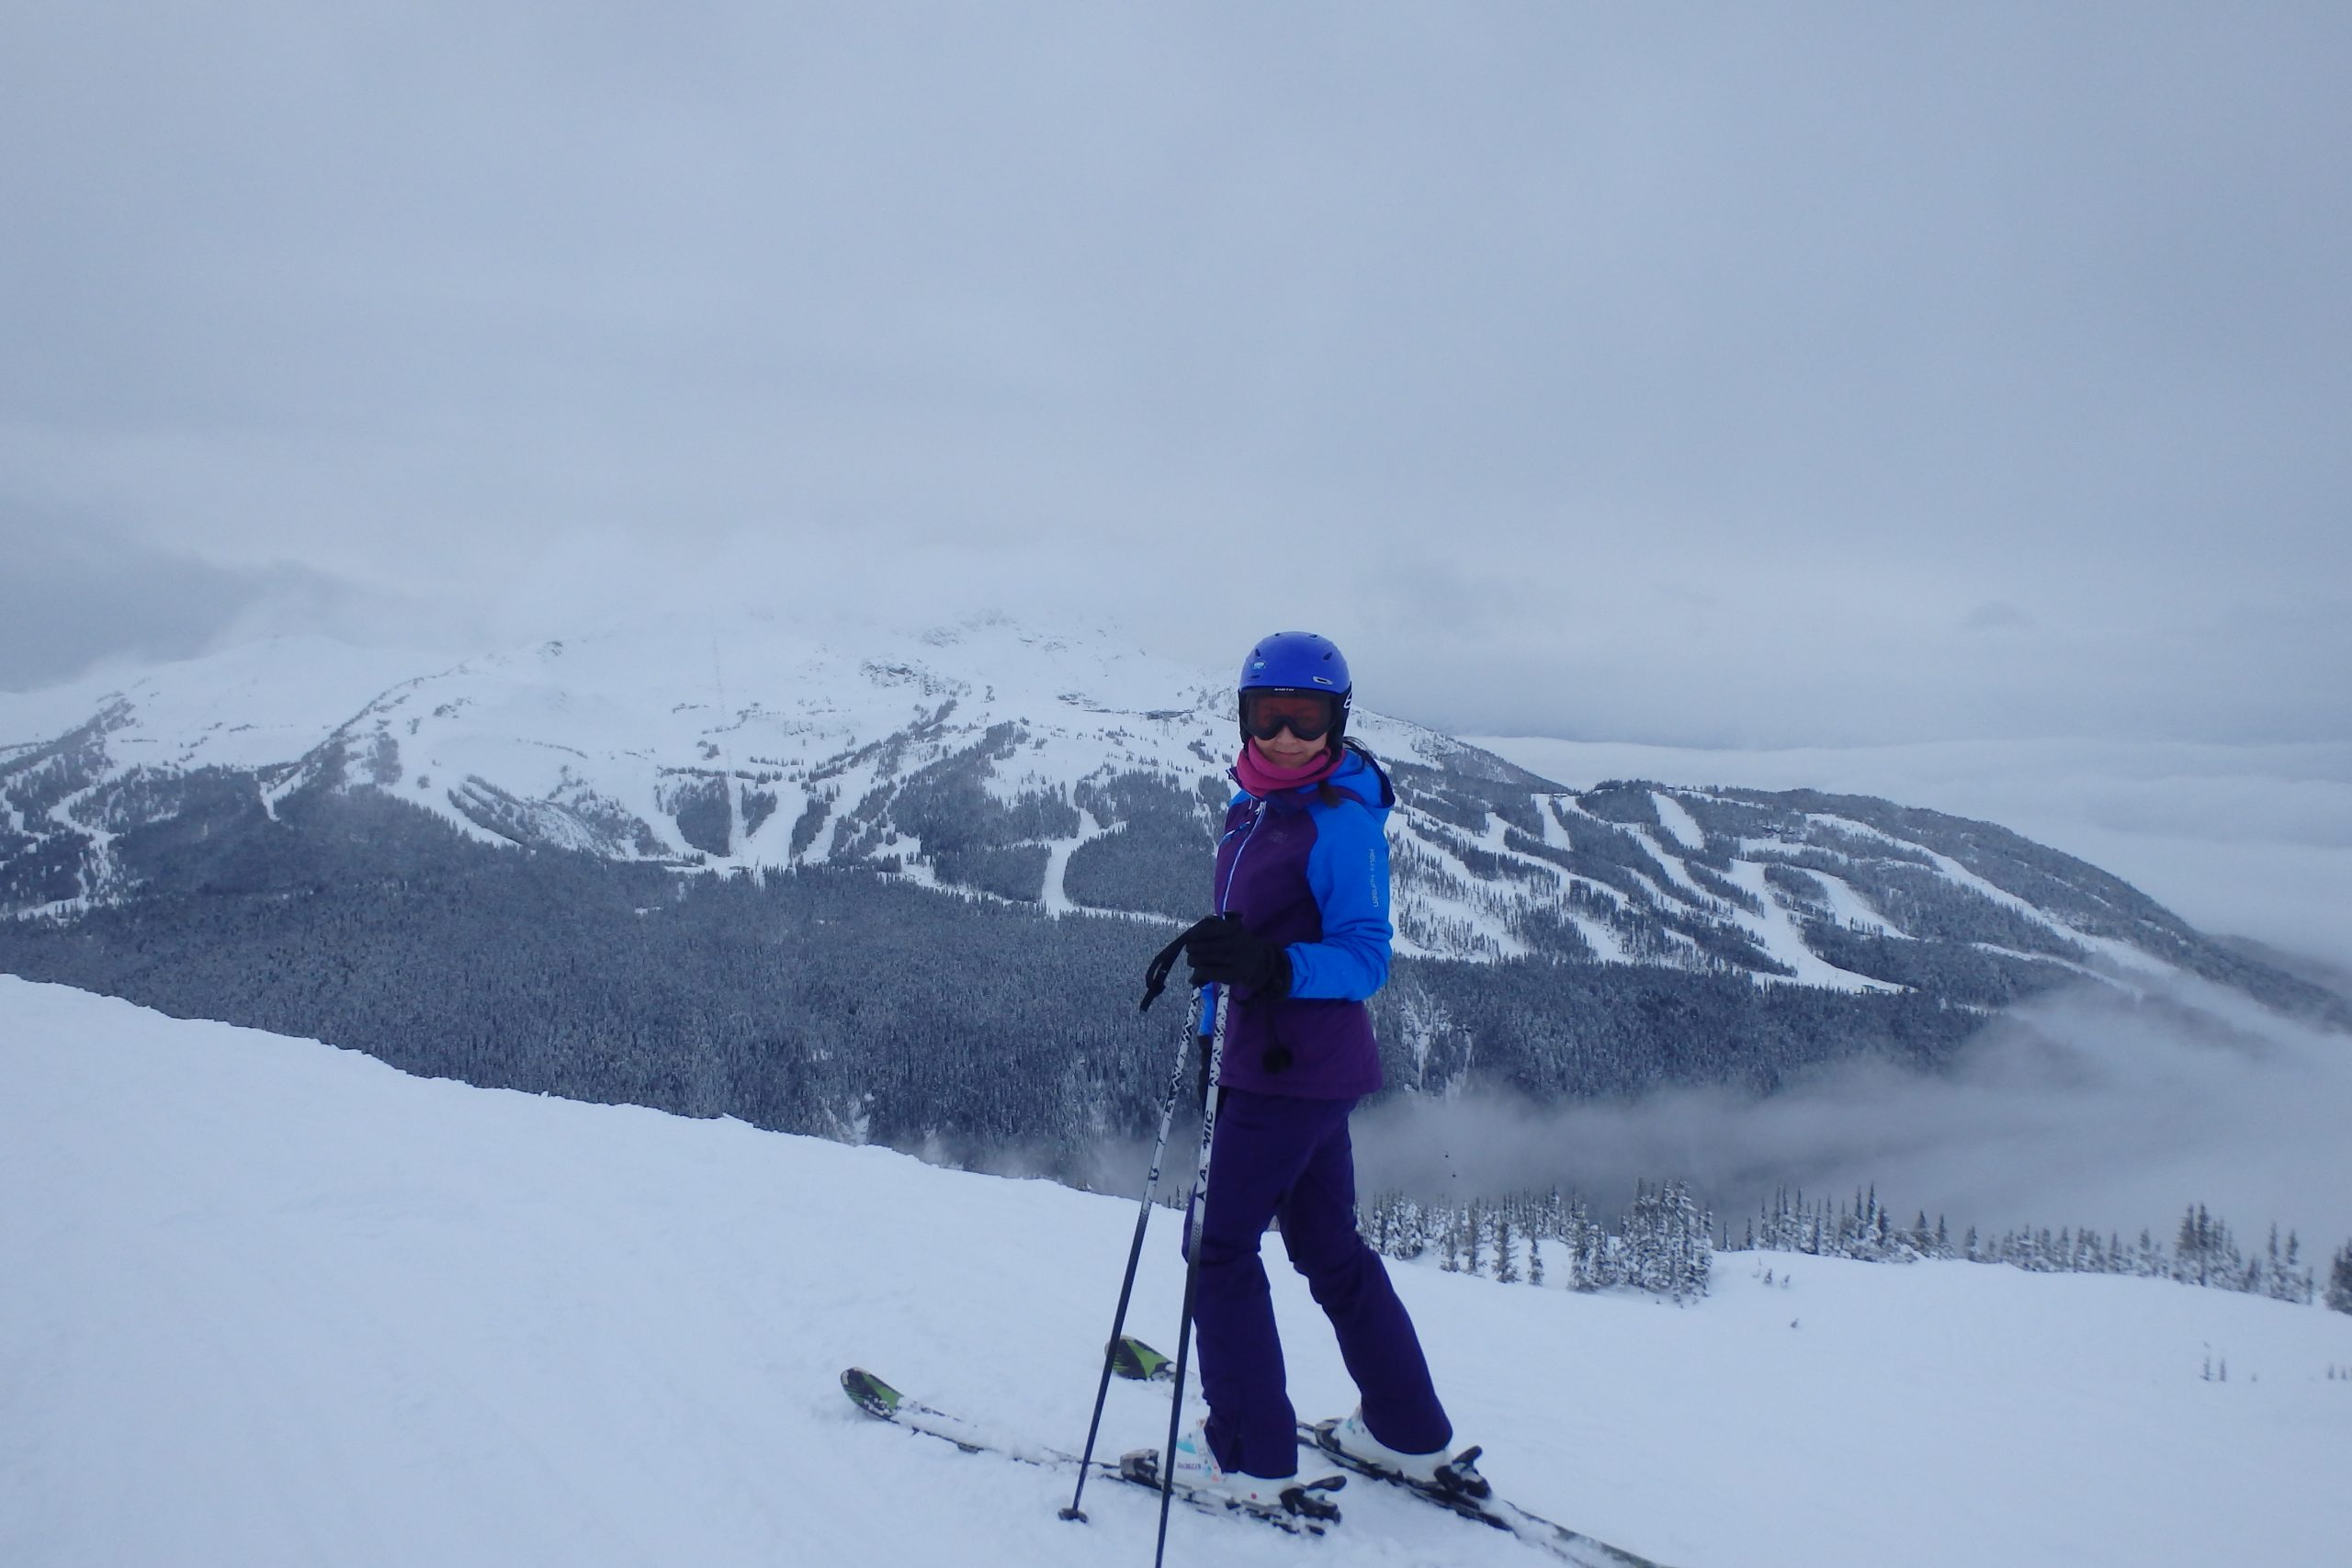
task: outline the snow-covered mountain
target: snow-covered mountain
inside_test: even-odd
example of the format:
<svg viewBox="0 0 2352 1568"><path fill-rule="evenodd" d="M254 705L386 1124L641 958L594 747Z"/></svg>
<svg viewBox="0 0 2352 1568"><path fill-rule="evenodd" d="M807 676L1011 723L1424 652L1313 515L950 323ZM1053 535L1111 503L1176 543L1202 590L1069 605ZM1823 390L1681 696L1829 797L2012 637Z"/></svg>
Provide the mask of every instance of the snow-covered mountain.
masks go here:
<svg viewBox="0 0 2352 1568"><path fill-rule="evenodd" d="M842 1399L835 1376L851 1363L1038 1444L1080 1444L1135 1209L1124 1201L932 1168L886 1151L412 1078L326 1047L0 977L0 1190L25 1200L0 1205L0 1560L18 1568L82 1564L752 1565L854 1562L883 1568L1090 1568L1149 1561L1152 1499L1091 1486L1085 1526L1058 1521L1069 1480L868 1422ZM1711 1296L1688 1307L1392 1265L1460 1434L1505 1495L1679 1568L1938 1568L2336 1562L2352 1530L2352 1316L2161 1280L2034 1273L1959 1261L1895 1266L1724 1253ZM1351 1486L1336 1532L1306 1543L1249 1523L1179 1515L1170 1562L1522 1568L1543 1560L1520 1542L1374 1487ZM1352 1388L1301 1280L1271 1269L1295 1399L1312 1415L1346 1410ZM1161 1219L1146 1247L1131 1326L1168 1345L1182 1289L1172 1226ZM1116 1383L1102 1442L1110 1451L1158 1443L1166 1423L1164 1386Z"/></svg>
<svg viewBox="0 0 2352 1568"><path fill-rule="evenodd" d="M1151 1124L1161 1046L1134 1021L1137 975L1171 924L1202 914L1234 736L1227 678L1137 654L1102 636L1049 636L1000 619L913 634L827 633L759 620L657 622L429 670L319 641L246 649L114 683L1 700L0 970L363 1049L414 1072L996 1158L1084 1179L1102 1145ZM1952 1060L1992 1014L2022 997L2086 982L2137 999L2188 976L2233 987L2272 1007L2346 1022L2329 995L2216 944L2117 878L1994 826L1860 797L1611 780L1572 789L1428 729L1367 711L1354 725L1392 774L1399 963L1374 1006L1388 1084L1429 1095L1478 1084L1551 1102L1723 1081L1770 1093L1825 1063L1863 1054L1930 1069Z"/></svg>
<svg viewBox="0 0 2352 1568"><path fill-rule="evenodd" d="M304 791L370 792L419 807L481 842L552 847L705 873L852 866L1040 908L1189 918L1206 902L1201 841L1224 802L1233 736L1228 682L1091 636L1049 636L999 619L907 635L821 638L783 619L659 622L394 678L386 657L315 642L269 645L153 671L119 688L0 700L0 911L72 915L171 884L157 867L198 836L229 832ZM2117 981L2187 969L2303 1006L2314 999L2215 946L2121 881L1996 828L1857 797L1614 782L1572 790L1424 728L1363 711L1353 729L1388 762L1402 800L1393 829L1400 953L1479 962L1528 956L1724 972L1849 992L1918 990L1984 1008L2082 974Z"/></svg>

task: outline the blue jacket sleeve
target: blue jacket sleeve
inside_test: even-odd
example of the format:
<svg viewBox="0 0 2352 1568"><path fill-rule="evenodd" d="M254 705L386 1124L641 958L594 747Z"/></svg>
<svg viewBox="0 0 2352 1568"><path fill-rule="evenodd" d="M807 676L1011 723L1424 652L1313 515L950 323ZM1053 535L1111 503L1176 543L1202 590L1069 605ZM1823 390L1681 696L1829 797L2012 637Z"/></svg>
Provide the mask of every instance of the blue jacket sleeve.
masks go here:
<svg viewBox="0 0 2352 1568"><path fill-rule="evenodd" d="M1286 951L1292 965L1291 996L1300 998L1364 1000L1379 990L1386 979L1391 952L1389 850L1380 815L1351 801L1317 812L1317 837L1307 859L1306 878L1321 912L1322 941L1291 944Z"/></svg>

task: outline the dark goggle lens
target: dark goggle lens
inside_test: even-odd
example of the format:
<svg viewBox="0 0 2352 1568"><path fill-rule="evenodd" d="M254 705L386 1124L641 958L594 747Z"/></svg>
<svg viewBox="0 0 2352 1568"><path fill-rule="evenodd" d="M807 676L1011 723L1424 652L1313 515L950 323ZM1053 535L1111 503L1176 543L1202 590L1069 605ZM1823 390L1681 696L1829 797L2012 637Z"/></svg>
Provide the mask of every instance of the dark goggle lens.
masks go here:
<svg viewBox="0 0 2352 1568"><path fill-rule="evenodd" d="M1264 694L1244 693L1240 711L1244 727L1251 737L1261 741L1270 740L1286 727L1300 741L1320 740L1331 729L1336 716L1337 703L1332 697L1317 694Z"/></svg>

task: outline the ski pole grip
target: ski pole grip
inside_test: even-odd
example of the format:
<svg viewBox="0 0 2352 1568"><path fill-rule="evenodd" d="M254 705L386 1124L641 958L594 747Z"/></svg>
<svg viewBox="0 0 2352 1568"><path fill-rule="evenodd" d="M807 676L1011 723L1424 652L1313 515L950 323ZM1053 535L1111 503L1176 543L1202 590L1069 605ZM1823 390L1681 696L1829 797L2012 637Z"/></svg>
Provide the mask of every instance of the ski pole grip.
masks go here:
<svg viewBox="0 0 2352 1568"><path fill-rule="evenodd" d="M1138 1010L1146 1012L1163 990L1176 963L1193 938L1217 919L1238 919L1231 914L1208 917L1195 922L1155 955L1147 966L1146 987Z"/></svg>

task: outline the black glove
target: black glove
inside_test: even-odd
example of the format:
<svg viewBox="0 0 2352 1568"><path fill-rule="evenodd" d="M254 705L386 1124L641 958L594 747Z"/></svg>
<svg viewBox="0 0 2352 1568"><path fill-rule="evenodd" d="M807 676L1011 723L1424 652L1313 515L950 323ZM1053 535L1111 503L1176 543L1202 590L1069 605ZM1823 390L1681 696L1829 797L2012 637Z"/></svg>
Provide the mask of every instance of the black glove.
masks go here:
<svg viewBox="0 0 2352 1568"><path fill-rule="evenodd" d="M1230 917L1195 926L1187 935L1184 953L1192 966L1190 981L1196 987L1209 982L1246 987L1254 996L1286 997L1293 976L1285 947L1247 931L1237 918Z"/></svg>
<svg viewBox="0 0 2352 1568"><path fill-rule="evenodd" d="M1147 1010L1161 992L1177 959L1185 953L1190 943L1198 933L1221 924L1225 917L1210 916L1197 921L1157 953L1148 965L1145 989L1139 1010Z"/></svg>

